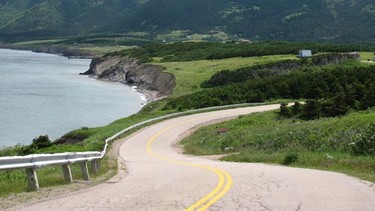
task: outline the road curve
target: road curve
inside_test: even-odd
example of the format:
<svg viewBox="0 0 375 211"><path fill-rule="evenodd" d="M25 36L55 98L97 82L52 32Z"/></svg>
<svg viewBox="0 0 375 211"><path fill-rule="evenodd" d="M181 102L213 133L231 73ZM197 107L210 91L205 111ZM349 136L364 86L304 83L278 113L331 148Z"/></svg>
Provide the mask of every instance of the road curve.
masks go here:
<svg viewBox="0 0 375 211"><path fill-rule="evenodd" d="M129 137L120 148L120 156L125 160L128 172L125 177L118 177L100 185L56 198L11 208L11 210L152 210L293 210L375 210L375 189L374 184L361 181L357 179L336 173L263 164L221 162L177 153L171 146L186 131L196 126L215 120L228 118L249 113L277 109L279 105L259 106L204 113L170 119L151 126Z"/></svg>

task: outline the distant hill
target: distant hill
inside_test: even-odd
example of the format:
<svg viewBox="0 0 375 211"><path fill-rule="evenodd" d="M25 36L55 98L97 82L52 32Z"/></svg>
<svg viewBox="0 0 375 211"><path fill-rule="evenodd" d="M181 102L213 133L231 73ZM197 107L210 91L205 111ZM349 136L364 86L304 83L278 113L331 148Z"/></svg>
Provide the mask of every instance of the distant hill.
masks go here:
<svg viewBox="0 0 375 211"><path fill-rule="evenodd" d="M375 5L374 0L231 0L98 0L0 0L0 38L13 37L71 35L86 33L133 32L146 32L153 35L166 34L178 30L182 30L189 34L209 34L215 32L224 32L230 37L239 37L251 39L266 39L310 41L316 40L363 41L375 41Z"/></svg>
<svg viewBox="0 0 375 211"><path fill-rule="evenodd" d="M117 23L127 16L129 12L138 9L140 1L136 0L0 0L0 32L3 36L7 35L26 36L43 36L66 35L74 35L82 33L88 33L108 31L115 31L111 25Z"/></svg>

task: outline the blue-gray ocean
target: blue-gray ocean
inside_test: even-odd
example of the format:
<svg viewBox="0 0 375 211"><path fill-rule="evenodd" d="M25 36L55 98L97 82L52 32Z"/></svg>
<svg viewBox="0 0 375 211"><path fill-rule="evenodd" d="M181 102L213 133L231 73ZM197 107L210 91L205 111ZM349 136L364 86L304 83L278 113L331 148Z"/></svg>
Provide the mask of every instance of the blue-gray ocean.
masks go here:
<svg viewBox="0 0 375 211"><path fill-rule="evenodd" d="M11 146L18 143L25 144L30 144L35 137L41 135L47 135L53 140L72 130L85 126L92 127L106 125L117 119L139 112L143 99L142 95L133 91L131 87L116 83L99 81L79 74L89 69L90 59L68 59L61 56L23 51L0 49L0 146Z"/></svg>

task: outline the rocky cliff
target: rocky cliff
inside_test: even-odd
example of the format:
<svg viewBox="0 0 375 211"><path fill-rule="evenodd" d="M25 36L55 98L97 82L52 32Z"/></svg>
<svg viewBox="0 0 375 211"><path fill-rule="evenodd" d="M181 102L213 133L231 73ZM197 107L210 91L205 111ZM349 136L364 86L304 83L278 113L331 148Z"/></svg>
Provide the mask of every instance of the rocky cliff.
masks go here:
<svg viewBox="0 0 375 211"><path fill-rule="evenodd" d="M90 69L83 74L91 76L100 80L105 80L109 81L125 83L125 84L137 86L138 90L142 92L153 91L157 93L157 97L167 96L171 94L176 84L174 75L169 73L163 72L165 68L161 66L156 65L144 64L139 64L137 60L132 58L115 56L108 56L106 57L94 58L90 65Z"/></svg>

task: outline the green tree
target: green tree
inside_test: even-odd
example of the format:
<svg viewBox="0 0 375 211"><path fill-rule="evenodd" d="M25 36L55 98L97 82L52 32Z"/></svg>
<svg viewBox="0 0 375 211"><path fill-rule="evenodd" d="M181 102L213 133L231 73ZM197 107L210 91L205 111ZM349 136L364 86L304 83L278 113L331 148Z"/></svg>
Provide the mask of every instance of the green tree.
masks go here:
<svg viewBox="0 0 375 211"><path fill-rule="evenodd" d="M345 99L345 95L343 91L342 91L338 93L337 94L333 99L333 104L330 110L331 110L331 116L338 116L345 115L349 110L350 109L349 106L347 106Z"/></svg>
<svg viewBox="0 0 375 211"><path fill-rule="evenodd" d="M292 115L292 113L290 107L289 108L287 103L282 103L281 102L280 107L279 115L285 117L291 117Z"/></svg>
<svg viewBox="0 0 375 211"><path fill-rule="evenodd" d="M52 145L52 143L49 138L48 135L42 135L38 137L33 139L31 146L33 148L40 149L48 147Z"/></svg>
<svg viewBox="0 0 375 211"><path fill-rule="evenodd" d="M321 103L317 100L307 100L307 101L303 108L302 117L303 118L307 120L317 119L321 117Z"/></svg>
<svg viewBox="0 0 375 211"><path fill-rule="evenodd" d="M375 106L375 82L373 82L367 87L369 88L365 91L364 96L362 100L362 108L365 109Z"/></svg>
<svg viewBox="0 0 375 211"><path fill-rule="evenodd" d="M302 110L302 106L299 102L295 102L291 109L293 115L297 116L301 114Z"/></svg>
<svg viewBox="0 0 375 211"><path fill-rule="evenodd" d="M348 106L353 108L357 110L359 108L356 108L356 91L353 86L352 84L345 86L345 102Z"/></svg>

